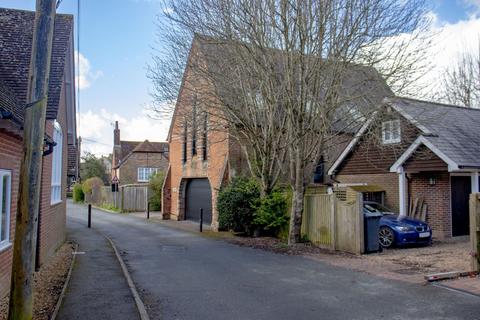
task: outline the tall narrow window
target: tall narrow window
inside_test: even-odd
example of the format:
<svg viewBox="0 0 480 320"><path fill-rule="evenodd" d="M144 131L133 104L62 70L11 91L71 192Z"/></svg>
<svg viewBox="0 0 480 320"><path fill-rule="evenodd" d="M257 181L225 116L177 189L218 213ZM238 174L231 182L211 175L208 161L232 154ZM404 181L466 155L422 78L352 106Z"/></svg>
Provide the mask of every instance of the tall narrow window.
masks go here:
<svg viewBox="0 0 480 320"><path fill-rule="evenodd" d="M192 140L191 149L192 157L197 154L197 118L196 120L197 112L196 97L195 95L194 102L192 116Z"/></svg>
<svg viewBox="0 0 480 320"><path fill-rule="evenodd" d="M63 140L63 136L62 129L59 123L55 120L54 124L53 139L56 144L54 147L54 150L52 154L52 165L51 188L51 204L58 203L62 201L62 180Z"/></svg>
<svg viewBox="0 0 480 320"><path fill-rule="evenodd" d="M188 132L187 121L185 118L184 123L183 141L182 150L182 162L185 163L186 163L187 159L187 146Z"/></svg>
<svg viewBox="0 0 480 320"><path fill-rule="evenodd" d="M0 170L0 249L6 245L10 243L9 237L10 221L10 212L11 190L11 172L6 170Z"/></svg>
<svg viewBox="0 0 480 320"><path fill-rule="evenodd" d="M207 155L208 139L208 116L206 112L205 112L203 122L203 145L203 160L207 160L208 154Z"/></svg>
<svg viewBox="0 0 480 320"><path fill-rule="evenodd" d="M386 121L382 123L382 138L383 144L388 144L397 143L401 142L401 131L400 120L393 120L389 121Z"/></svg>

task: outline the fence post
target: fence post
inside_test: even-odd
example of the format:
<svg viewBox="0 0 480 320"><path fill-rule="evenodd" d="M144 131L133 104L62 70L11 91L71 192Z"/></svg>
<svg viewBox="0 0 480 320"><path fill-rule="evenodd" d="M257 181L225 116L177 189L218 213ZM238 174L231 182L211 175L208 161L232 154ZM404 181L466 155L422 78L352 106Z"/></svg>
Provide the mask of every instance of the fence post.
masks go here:
<svg viewBox="0 0 480 320"><path fill-rule="evenodd" d="M88 228L91 228L91 205L89 202L88 207Z"/></svg>
<svg viewBox="0 0 480 320"><path fill-rule="evenodd" d="M336 197L334 193L327 195L329 196L330 204L330 230L331 228L330 233L331 237L330 242L331 240L331 250L336 250L336 241L337 237L336 232Z"/></svg>
<svg viewBox="0 0 480 320"><path fill-rule="evenodd" d="M471 193L470 196L469 210L470 220L470 230L471 252L471 265L472 271L479 272L480 270L480 208L480 193Z"/></svg>
<svg viewBox="0 0 480 320"><path fill-rule="evenodd" d="M151 218L150 217L150 202L147 202L147 219Z"/></svg>
<svg viewBox="0 0 480 320"><path fill-rule="evenodd" d="M365 245L364 240L364 232L365 234L364 226L363 205L363 194L359 192L357 192L356 197L356 201L357 215L358 237L359 237L357 246L357 250L358 250L357 254L363 254L364 252Z"/></svg>
<svg viewBox="0 0 480 320"><path fill-rule="evenodd" d="M200 208L200 232L203 232L203 208Z"/></svg>

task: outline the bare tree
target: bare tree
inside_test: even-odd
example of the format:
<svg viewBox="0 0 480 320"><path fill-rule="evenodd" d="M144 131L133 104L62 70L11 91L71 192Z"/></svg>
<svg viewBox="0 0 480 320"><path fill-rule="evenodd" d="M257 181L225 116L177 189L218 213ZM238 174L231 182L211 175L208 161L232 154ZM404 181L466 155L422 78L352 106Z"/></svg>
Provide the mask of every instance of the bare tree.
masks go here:
<svg viewBox="0 0 480 320"><path fill-rule="evenodd" d="M443 78L445 99L450 103L472 108L480 108L480 38L478 44L478 48L476 52L465 52L460 55L456 63L451 67L446 70Z"/></svg>
<svg viewBox="0 0 480 320"><path fill-rule="evenodd" d="M211 91L215 97L204 98L204 111L221 118L222 125L227 124L247 152L252 173L265 183L265 191L274 186L284 170L293 192L289 243L299 242L305 191L317 163L337 141L341 134L354 132L379 106L383 98L392 94L386 83L397 92L405 92L426 66L419 61L429 44L424 32L429 24L424 1L341 0L333 1L307 0L196 0L186 1L166 1L166 15L160 21L160 34L167 49L164 55L157 55L150 69L150 75L156 87L155 97L160 103L174 98L180 80L178 62L183 61L193 52L184 43L196 35L198 59L189 59L188 68L204 80L194 77L190 81L197 97L198 83L207 83L210 90L201 90L201 95ZM171 111L162 104L158 111L163 113Z"/></svg>

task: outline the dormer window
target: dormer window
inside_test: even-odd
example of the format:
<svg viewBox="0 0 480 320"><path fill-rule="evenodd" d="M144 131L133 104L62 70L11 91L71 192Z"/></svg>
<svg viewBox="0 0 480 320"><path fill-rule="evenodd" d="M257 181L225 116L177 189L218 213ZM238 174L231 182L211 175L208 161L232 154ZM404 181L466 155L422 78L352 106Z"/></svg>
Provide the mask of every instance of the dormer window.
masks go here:
<svg viewBox="0 0 480 320"><path fill-rule="evenodd" d="M397 143L401 142L401 131L400 120L393 120L389 121L386 121L382 123L382 138L383 144L390 144Z"/></svg>

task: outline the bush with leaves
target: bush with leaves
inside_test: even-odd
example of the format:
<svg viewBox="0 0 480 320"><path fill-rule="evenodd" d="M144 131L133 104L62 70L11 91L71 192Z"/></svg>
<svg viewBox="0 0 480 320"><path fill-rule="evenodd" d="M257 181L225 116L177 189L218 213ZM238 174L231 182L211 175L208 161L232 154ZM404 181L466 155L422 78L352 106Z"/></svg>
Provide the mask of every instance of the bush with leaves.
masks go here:
<svg viewBox="0 0 480 320"><path fill-rule="evenodd" d="M107 157L101 156L103 157L98 157L91 153L87 152L82 158L82 162L80 164L80 175L82 179L86 180L93 177L97 177L101 179L104 185L108 185L110 182L110 176L107 169L106 163L112 163L111 155Z"/></svg>
<svg viewBox="0 0 480 320"><path fill-rule="evenodd" d="M219 222L219 228L223 230L232 230L236 232L245 232L250 235L253 231L253 222L255 210L260 198L260 189L258 184L253 178L237 177L232 180L230 184L220 190L217 201L218 218Z"/></svg>
<svg viewBox="0 0 480 320"><path fill-rule="evenodd" d="M73 187L73 201L79 203L79 202L83 202L85 199L85 195L82 189L82 184L76 183Z"/></svg>
<svg viewBox="0 0 480 320"><path fill-rule="evenodd" d="M162 171L160 171L150 177L149 184L149 189L150 195L149 199L150 205L150 209L153 211L160 211L161 209L161 202L162 188L165 177L165 173Z"/></svg>
<svg viewBox="0 0 480 320"><path fill-rule="evenodd" d="M101 197L101 189L104 185L103 180L98 177L93 177L84 181L82 185L82 189L85 196L85 201L89 203L98 203L101 201L99 201Z"/></svg>
<svg viewBox="0 0 480 320"><path fill-rule="evenodd" d="M261 198L254 214L253 224L264 234L272 236L277 236L280 230L285 227L288 223L287 208L288 210L288 201L286 195L282 191L277 189L268 195Z"/></svg>

